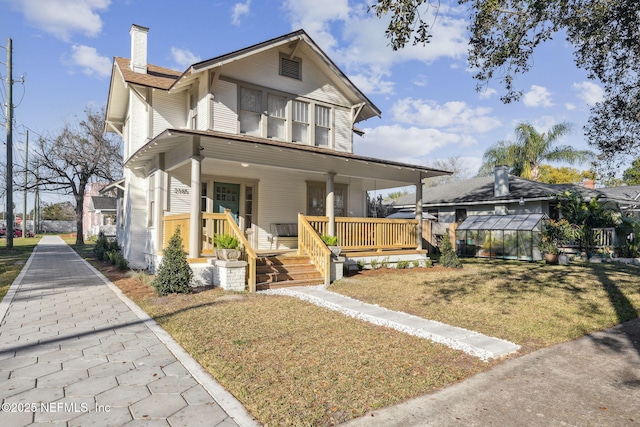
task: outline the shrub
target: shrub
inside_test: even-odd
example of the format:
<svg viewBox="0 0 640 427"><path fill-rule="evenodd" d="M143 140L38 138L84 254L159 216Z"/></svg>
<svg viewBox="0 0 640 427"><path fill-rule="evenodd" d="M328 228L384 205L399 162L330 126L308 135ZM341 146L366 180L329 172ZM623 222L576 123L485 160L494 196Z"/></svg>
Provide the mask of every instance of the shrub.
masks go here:
<svg viewBox="0 0 640 427"><path fill-rule="evenodd" d="M452 268L462 268L462 265L457 255L453 249L451 245L449 233L446 233L443 237L441 250L440 263L443 267Z"/></svg>
<svg viewBox="0 0 640 427"><path fill-rule="evenodd" d="M427 259L425 262L425 266L426 268L430 268L433 267L433 261L431 259Z"/></svg>
<svg viewBox="0 0 640 427"><path fill-rule="evenodd" d="M409 268L410 263L408 262L410 261L402 260L397 262L396 267L398 269L405 269Z"/></svg>
<svg viewBox="0 0 640 427"><path fill-rule="evenodd" d="M329 246L337 246L338 240L337 236L323 235L322 234L321 238L326 245Z"/></svg>
<svg viewBox="0 0 640 427"><path fill-rule="evenodd" d="M370 262L371 268L375 270L375 269L379 268L380 263L379 262L377 259L372 259Z"/></svg>
<svg viewBox="0 0 640 427"><path fill-rule="evenodd" d="M388 268L389 262L389 257L386 257L380 262L381 268Z"/></svg>
<svg viewBox="0 0 640 427"><path fill-rule="evenodd" d="M214 236L214 244L216 248L223 249L238 249L239 245L238 239L234 236L227 234L218 234Z"/></svg>
<svg viewBox="0 0 640 427"><path fill-rule="evenodd" d="M182 241L178 228L169 241L168 247L163 252L163 259L159 267L158 273L152 284L158 295L166 295L172 293L191 293L191 282L194 274L188 264L186 256L182 248Z"/></svg>

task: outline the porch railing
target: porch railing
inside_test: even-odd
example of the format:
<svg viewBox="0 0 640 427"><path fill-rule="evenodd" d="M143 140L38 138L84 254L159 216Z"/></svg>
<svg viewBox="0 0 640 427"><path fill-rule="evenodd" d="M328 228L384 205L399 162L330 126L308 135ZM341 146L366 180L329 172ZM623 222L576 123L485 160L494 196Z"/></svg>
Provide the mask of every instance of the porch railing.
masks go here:
<svg viewBox="0 0 640 427"><path fill-rule="evenodd" d="M188 252L189 244L189 238L190 214L176 214L176 215L163 216L163 248L168 247L169 241L177 229L180 229L180 235L182 239L182 247L185 252Z"/></svg>
<svg viewBox="0 0 640 427"><path fill-rule="evenodd" d="M360 218L350 217L336 217L336 235L338 239L338 244L344 250L361 250L410 249L418 248L417 235L418 221L413 219ZM305 216L308 222L319 235L328 234L328 217L320 216Z"/></svg>
<svg viewBox="0 0 640 427"><path fill-rule="evenodd" d="M247 273L246 280L248 288L250 292L255 292L256 288L256 255L247 240L245 236L235 222L230 212L225 211L225 213L201 213L202 231L201 240L202 238L201 254L213 254L215 251L214 238L216 234L227 234L234 235L239 241L241 248L241 259L247 262ZM176 229L180 229L180 234L183 241L183 250L187 253L189 246L190 214L178 214L163 217L163 247L167 247L170 238Z"/></svg>
<svg viewBox="0 0 640 427"><path fill-rule="evenodd" d="M331 252L322 240L312 224L306 219L309 219L299 212L298 217L298 251L304 253L309 257L323 277L325 285L330 284L331 262Z"/></svg>
<svg viewBox="0 0 640 427"><path fill-rule="evenodd" d="M237 225L229 209L226 209L224 214L226 218L226 225L229 230L229 234L235 235L239 242L242 249L241 255L241 259L247 262L247 274L246 279L249 292L256 292L256 261L257 257L241 229Z"/></svg>

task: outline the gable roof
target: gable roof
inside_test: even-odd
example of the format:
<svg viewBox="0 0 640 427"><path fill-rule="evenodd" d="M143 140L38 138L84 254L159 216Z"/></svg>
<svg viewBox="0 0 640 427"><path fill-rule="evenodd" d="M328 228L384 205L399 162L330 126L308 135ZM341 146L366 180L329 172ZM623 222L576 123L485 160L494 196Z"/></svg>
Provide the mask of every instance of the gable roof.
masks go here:
<svg viewBox="0 0 640 427"><path fill-rule="evenodd" d="M178 88L182 85L190 83L188 77L207 70L217 68L231 62L240 60L263 51L290 44L294 53L299 49L298 43L302 43L309 48L310 52L319 60L318 64L322 66L325 74L336 76L332 80L344 91L349 92L361 101L363 106L356 122L381 115L381 111L365 96L311 38L305 31L301 29L260 43L193 64L173 83L169 90Z"/></svg>
<svg viewBox="0 0 640 427"><path fill-rule="evenodd" d="M569 189L576 190L582 193L584 197L594 197L602 194L597 191L573 184L548 184L509 175L509 191L507 195L500 197L495 197L494 190L495 177L491 175L486 177L478 177L465 180L455 181L434 187L424 188L423 193L423 206L434 206L474 205L517 202L522 198L527 201L542 200L555 200L557 194ZM415 206L415 195L409 194L398 199L396 206Z"/></svg>
<svg viewBox="0 0 640 427"><path fill-rule="evenodd" d="M114 57L114 62L117 66L120 73L123 79L126 83L130 83L137 84L148 87L158 89L168 90L182 74L178 71L150 64L147 67L147 72L146 74L135 72L130 68L130 59L118 57Z"/></svg>

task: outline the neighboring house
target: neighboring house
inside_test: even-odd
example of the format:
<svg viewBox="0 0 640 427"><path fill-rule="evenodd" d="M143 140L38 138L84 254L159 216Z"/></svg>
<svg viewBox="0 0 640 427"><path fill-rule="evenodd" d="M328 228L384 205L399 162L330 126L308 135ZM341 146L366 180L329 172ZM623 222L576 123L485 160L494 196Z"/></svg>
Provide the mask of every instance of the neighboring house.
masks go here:
<svg viewBox="0 0 640 427"><path fill-rule="evenodd" d="M124 140L124 179L114 185L121 189L117 223L117 237L130 266L154 271L169 234L178 227L191 261L200 260L211 252L213 233L235 233L243 242L251 281L251 271L260 252L272 251L285 240L276 237L296 237L290 246L313 258L313 263L326 278L324 262L327 250L317 247L318 234L338 235L340 246L347 250L421 250L418 220L378 220L402 225L404 231L371 232L373 222L340 219L366 216L366 192L370 190L415 185L421 188L422 179L449 173L429 168L353 154L353 134L362 135L355 127L357 123L380 115L380 111L344 74L302 30L298 31L192 65L182 72L147 64L147 28L133 25L131 29L131 59L115 57L107 106L106 131L118 133ZM274 236L274 230L285 230L295 236ZM297 224L292 227L273 227L278 224Z"/></svg>
<svg viewBox="0 0 640 427"><path fill-rule="evenodd" d="M594 188L593 181L585 180L585 185L567 184L547 184L510 175L507 167L497 166L492 176L480 177L452 182L423 190L423 211L437 217L439 223L459 223L471 215L487 215L526 214L540 213L556 220L559 216L557 195L566 190L580 191L585 199L599 196L601 201L617 202L623 210L637 209L637 204L633 203L633 198L638 196L639 187L622 187L602 189ZM400 198L394 206L399 209L413 207L415 195L409 194Z"/></svg>
<svg viewBox="0 0 640 427"><path fill-rule="evenodd" d="M115 236L115 226L117 206L117 198L111 195L112 191L109 191L107 183L89 183L86 188L83 203L83 222L84 238L95 236L102 230L106 235ZM100 193L106 190L106 194Z"/></svg>

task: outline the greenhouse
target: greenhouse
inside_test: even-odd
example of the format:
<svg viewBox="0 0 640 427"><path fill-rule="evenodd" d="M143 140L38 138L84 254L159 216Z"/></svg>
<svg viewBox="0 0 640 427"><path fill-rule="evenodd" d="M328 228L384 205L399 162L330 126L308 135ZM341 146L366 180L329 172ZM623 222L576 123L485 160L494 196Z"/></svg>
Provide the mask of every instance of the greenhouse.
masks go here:
<svg viewBox="0 0 640 427"><path fill-rule="evenodd" d="M536 214L499 215L479 215L467 217L465 221L460 224L455 233L456 237L457 252L459 256L510 259L528 261L537 261L542 259L538 245L540 241L543 221L548 218L545 214L538 213Z"/></svg>

